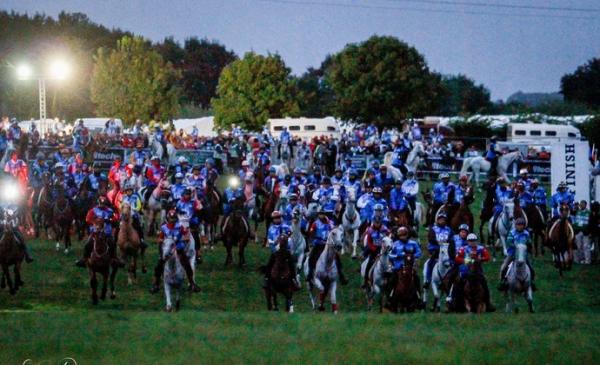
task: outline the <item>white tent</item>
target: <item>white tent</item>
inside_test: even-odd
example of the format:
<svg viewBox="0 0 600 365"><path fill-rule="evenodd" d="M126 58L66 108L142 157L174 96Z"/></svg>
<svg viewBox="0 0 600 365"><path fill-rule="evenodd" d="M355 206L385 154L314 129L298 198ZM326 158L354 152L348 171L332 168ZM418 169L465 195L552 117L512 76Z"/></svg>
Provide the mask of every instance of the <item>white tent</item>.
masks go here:
<svg viewBox="0 0 600 365"><path fill-rule="evenodd" d="M219 134L213 130L214 126L214 117L210 116L208 117L197 118L191 119L177 119L173 121L174 124L177 130L182 129L187 133L191 132L194 126L198 127L199 135L204 136L214 137Z"/></svg>

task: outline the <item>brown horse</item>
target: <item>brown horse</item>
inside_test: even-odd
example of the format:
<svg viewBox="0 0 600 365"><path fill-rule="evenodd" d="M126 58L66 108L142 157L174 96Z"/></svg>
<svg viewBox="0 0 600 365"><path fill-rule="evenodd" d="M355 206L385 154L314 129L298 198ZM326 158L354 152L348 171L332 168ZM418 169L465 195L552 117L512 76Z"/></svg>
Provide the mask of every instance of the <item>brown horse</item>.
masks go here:
<svg viewBox="0 0 600 365"><path fill-rule="evenodd" d="M275 192L267 193L265 189L266 198L261 208L261 213L264 218L265 223L266 231L270 226L272 222L271 214L275 211L275 208L277 204L278 198ZM264 244L266 248L268 246L267 241L267 237L265 233Z"/></svg>
<svg viewBox="0 0 600 365"><path fill-rule="evenodd" d="M413 218L411 212L408 207L406 209L400 210L396 210L390 211L391 221L390 223L392 227L401 227L403 226L408 227L412 227Z"/></svg>
<svg viewBox="0 0 600 365"><path fill-rule="evenodd" d="M551 222L548 231L546 245L552 250L555 267L559 269L560 276L562 276L563 271L570 270L573 262L574 231L569 221L570 210L567 205L562 205L559 209L560 217L557 219Z"/></svg>
<svg viewBox="0 0 600 365"><path fill-rule="evenodd" d="M8 218L9 217L4 217L4 222L2 235L0 238L0 264L2 268L2 275L0 287L3 288L8 284L10 294L12 295L16 294L17 290L24 284L21 279L20 270L21 265L24 259L25 253L19 246L15 234ZM10 267L14 266L14 284L10 275Z"/></svg>
<svg viewBox="0 0 600 365"><path fill-rule="evenodd" d="M90 238L92 241L92 251L90 257L87 261L87 265L90 278L90 286L92 290L92 304L98 305L98 293L97 295L98 282L97 275L100 274L102 276L103 282L100 299L105 300L107 291L107 285L110 276L110 288L111 292L110 297L112 299L116 298L114 287L114 280L118 269L115 265L111 265L110 244L111 237L104 233L104 223L102 219L96 220L96 229Z"/></svg>
<svg viewBox="0 0 600 365"><path fill-rule="evenodd" d="M283 235L278 238L277 242L279 249L273 254L271 270L267 272L269 266L262 266L261 271L268 276L269 280L266 288L264 289L267 302L268 311L273 310L278 311L277 293L282 294L286 300L286 310L291 313L295 311L294 310L292 297L294 290L293 280L295 273L291 270L293 258L287 247L287 236Z"/></svg>
<svg viewBox="0 0 600 365"><path fill-rule="evenodd" d="M88 184L85 180L80 186L80 188L73 200L72 206L74 215L75 225L75 229L78 235L78 239L81 241L86 234L88 225L85 220L88 211L93 207L94 203L93 196L88 187Z"/></svg>
<svg viewBox="0 0 600 365"><path fill-rule="evenodd" d="M435 215L436 213L434 210L433 196L431 192L431 191L428 190L422 193L423 199L426 204L427 207L426 212L426 221L422 226L427 227L433 224Z"/></svg>
<svg viewBox="0 0 600 365"><path fill-rule="evenodd" d="M138 232L133 228L132 219L133 221L131 206L125 202L121 204L120 211L121 212L120 216L121 218L118 231L117 242L123 261L129 263L128 270L128 284L132 285L137 278L137 264L138 254L140 255L142 266L142 272L146 273L146 267L144 257L144 251L141 247L141 241Z"/></svg>
<svg viewBox="0 0 600 365"><path fill-rule="evenodd" d="M480 213L480 219L479 236L483 244L485 244L484 240L483 231L484 225L493 217L494 213L495 186L495 179L489 179L484 185L486 193L484 200L482 204L482 209ZM487 240L490 240L489 236ZM488 246L490 243L488 241Z"/></svg>
<svg viewBox="0 0 600 365"><path fill-rule="evenodd" d="M241 267L245 265L245 257L244 252L247 245L250 233L248 223L243 214L243 209L244 199L238 199L233 202L232 213L226 218L222 228L223 236L223 241L227 251L227 256L225 262L225 267L233 262L232 255L232 247L238 245L239 266Z"/></svg>
<svg viewBox="0 0 600 365"><path fill-rule="evenodd" d="M546 229L547 227L546 218L539 207L533 204L529 204L524 210L525 216L527 217L528 227L534 234L533 243L534 248L536 256L540 255L544 255L544 248L543 244L546 240ZM541 241L542 245L540 245L540 237Z"/></svg>
<svg viewBox="0 0 600 365"><path fill-rule="evenodd" d="M57 192L57 197L52 209L53 227L56 237L56 250L60 250L60 241L63 240L65 248L63 253L68 254L71 247L71 228L74 217L69 200L67 199L63 190L59 189Z"/></svg>
<svg viewBox="0 0 600 365"><path fill-rule="evenodd" d="M44 230L47 238L49 238L48 229L52 226L53 220L53 201L52 192L53 188L51 182L49 173L44 173L42 176L43 185L38 194L34 202L34 216L36 237L39 237L41 230Z"/></svg>
<svg viewBox="0 0 600 365"><path fill-rule="evenodd" d="M459 206L451 217L450 222L450 226L454 232L457 232L460 225L464 223L468 224L471 231L474 227L474 218L469 206L474 200L471 186L467 190L467 194L462 198Z"/></svg>
<svg viewBox="0 0 600 365"><path fill-rule="evenodd" d="M481 263L477 260L468 265L469 271L464 280L463 292L464 300L464 305L467 312L480 314L486 312L485 290L483 284L484 279L481 273L480 267Z"/></svg>
<svg viewBox="0 0 600 365"><path fill-rule="evenodd" d="M406 253L404 259L404 265L396 274L395 284L390 295L390 309L394 312L398 312L398 310L411 312L418 308L419 302L419 287L417 274L414 268L414 253Z"/></svg>
<svg viewBox="0 0 600 365"><path fill-rule="evenodd" d="M206 186L205 196L202 203L201 217L204 232L202 236L204 245L209 245L212 250L216 241L215 237L220 216L222 212L221 196L214 186L214 180L210 177L207 181Z"/></svg>

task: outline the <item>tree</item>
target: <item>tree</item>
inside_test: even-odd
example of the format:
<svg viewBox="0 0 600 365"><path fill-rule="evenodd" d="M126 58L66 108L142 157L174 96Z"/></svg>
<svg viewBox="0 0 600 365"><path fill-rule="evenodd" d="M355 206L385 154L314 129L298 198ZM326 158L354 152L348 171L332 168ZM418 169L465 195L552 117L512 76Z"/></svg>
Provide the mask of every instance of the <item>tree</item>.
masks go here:
<svg viewBox="0 0 600 365"><path fill-rule="evenodd" d="M117 47L113 51L101 47L97 53L91 83L91 97L96 106L96 115L118 117L128 124L134 122L137 118L166 120L177 112L179 107L178 101L179 91L175 84L179 76L170 63L165 61L157 51L151 48L150 44L140 37L132 37L126 36L117 42Z"/></svg>
<svg viewBox="0 0 600 365"><path fill-rule="evenodd" d="M475 82L464 75L460 75L454 76L444 76L441 81L446 92L441 103L441 114L446 116L465 115L480 113L486 110L491 106L490 93L482 84L476 86Z"/></svg>
<svg viewBox="0 0 600 365"><path fill-rule="evenodd" d="M252 52L247 52L243 59L237 60L224 68L221 74L217 88L217 97L212 100L212 105L215 115L215 125L220 128L229 129L232 124L237 124L248 130L256 131L261 129L269 118L289 116L296 116L300 112L297 99L298 91L290 75L290 69L286 67L279 55L258 55Z"/></svg>
<svg viewBox="0 0 600 365"><path fill-rule="evenodd" d="M342 119L357 122L374 123L380 126L393 125L408 117L422 116L438 108L440 96L442 92L439 75L430 72L423 56L415 49L393 37L373 36L363 43L347 45L340 53L333 55L331 64L326 70L326 78L335 93L336 101L334 107L335 114Z"/></svg>
<svg viewBox="0 0 600 365"><path fill-rule="evenodd" d="M593 108L600 108L600 58L593 58L586 64L578 67L574 73L564 75L561 80L561 92L564 96L566 101L577 102L582 103Z"/></svg>
<svg viewBox="0 0 600 365"><path fill-rule="evenodd" d="M588 140L590 144L595 144L596 149L600 148L600 114L578 125L578 129L579 128L582 135Z"/></svg>
<svg viewBox="0 0 600 365"><path fill-rule="evenodd" d="M317 118L325 117L333 114L333 105L335 101L335 96L331 87L325 77L325 71L331 62L331 56L328 56L318 69L310 67L301 77L297 78L296 83L301 94L299 100L299 104L302 116Z"/></svg>
<svg viewBox="0 0 600 365"><path fill-rule="evenodd" d="M207 110L210 106L211 100L215 95L219 77L223 68L238 58L232 51L228 51L224 46L217 42L204 39L200 40L195 37L186 39L183 48L171 37L164 39L163 44L158 44L156 47L164 58L173 64L176 69L181 71L182 77L180 80L180 84L182 91L182 102L193 107L201 107Z"/></svg>

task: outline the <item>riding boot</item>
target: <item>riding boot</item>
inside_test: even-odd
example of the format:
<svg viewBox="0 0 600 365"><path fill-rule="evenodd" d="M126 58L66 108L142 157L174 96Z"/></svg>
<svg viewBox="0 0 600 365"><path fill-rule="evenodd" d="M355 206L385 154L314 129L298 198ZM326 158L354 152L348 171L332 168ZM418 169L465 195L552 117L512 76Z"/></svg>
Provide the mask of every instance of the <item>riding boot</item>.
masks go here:
<svg viewBox="0 0 600 365"><path fill-rule="evenodd" d="M77 267L85 268L87 260L90 258L92 249L92 243L90 238L89 237L84 247L83 254L82 258L75 262Z"/></svg>
<svg viewBox="0 0 600 365"><path fill-rule="evenodd" d="M188 258L183 250L177 250L177 254L179 255L180 261L186 273L187 278L188 278L190 290L194 292L198 292L201 290L200 289L197 285L194 279L194 274Z"/></svg>
<svg viewBox="0 0 600 365"><path fill-rule="evenodd" d="M18 229L15 229L14 232L15 236L16 236L19 247L24 251L25 259L26 263L30 263L34 261L31 255L30 249L29 248L25 243L24 239L21 233Z"/></svg>
<svg viewBox="0 0 600 365"><path fill-rule="evenodd" d="M491 303L491 299L489 289L487 282L484 277L484 280L482 280L482 284L484 289L485 295L486 308L486 312L494 312L496 311L496 307Z"/></svg>
<svg viewBox="0 0 600 365"><path fill-rule="evenodd" d="M338 270L339 277L340 279L340 283L343 285L347 285L348 283L348 281L344 274L343 275L342 268L341 259L339 255L337 253L335 259L336 259L336 263Z"/></svg>

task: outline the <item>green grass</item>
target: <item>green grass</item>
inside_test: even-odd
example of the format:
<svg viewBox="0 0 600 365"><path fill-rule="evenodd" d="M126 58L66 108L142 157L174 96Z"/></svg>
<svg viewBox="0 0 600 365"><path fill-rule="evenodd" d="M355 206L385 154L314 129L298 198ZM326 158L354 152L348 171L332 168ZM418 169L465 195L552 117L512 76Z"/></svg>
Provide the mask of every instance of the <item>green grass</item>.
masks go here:
<svg viewBox="0 0 600 365"><path fill-rule="evenodd" d="M539 289L534 298L537 314L526 313L526 305L520 301L521 314L508 315L501 312L479 316L469 315L422 313L393 315L366 312L356 261L344 258L345 270L351 282L338 290L339 315L311 313L307 294L303 289L295 297L297 314L268 313L260 286L261 278L255 268L267 261L268 251L252 244L247 251L248 267L243 269L223 267L225 253L222 246L205 254L205 261L197 270L203 292L184 296L181 312L173 314L163 312L164 300L162 293L155 295L148 294L152 272L140 275L138 284L128 287L124 271L117 276L117 298L91 306L87 272L74 267L73 262L81 250L81 244L75 242L76 252L68 256L54 250L51 242L31 242L36 258L35 264L23 266L25 286L13 297L0 290L0 364L20 364L26 359L53 364L65 357L74 357L79 364L100 363L116 364L239 363L364 363L368 362L449 363L593 363L600 354L596 342L596 329L600 324L600 273L597 266L576 266L561 279L551 263L549 255L535 260ZM495 284L500 262L493 262L485 267L490 284ZM150 248L147 260L150 269L155 264L156 248ZM505 299L494 290L493 301L502 310Z"/></svg>

